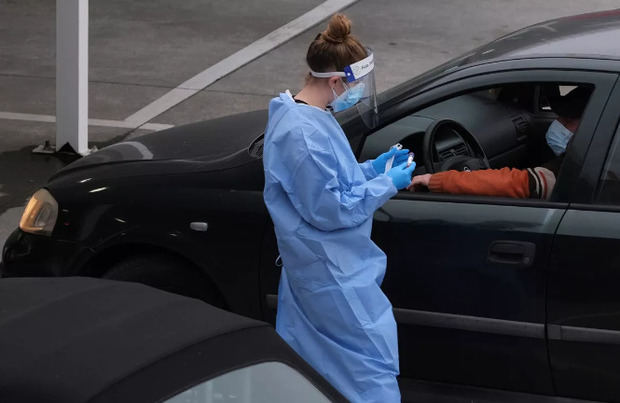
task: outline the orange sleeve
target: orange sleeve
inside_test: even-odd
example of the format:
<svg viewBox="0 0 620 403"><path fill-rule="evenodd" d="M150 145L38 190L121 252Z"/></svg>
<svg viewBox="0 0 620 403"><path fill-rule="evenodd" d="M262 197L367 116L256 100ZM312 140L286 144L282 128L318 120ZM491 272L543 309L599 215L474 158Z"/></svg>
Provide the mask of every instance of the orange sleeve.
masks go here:
<svg viewBox="0 0 620 403"><path fill-rule="evenodd" d="M453 171L455 170L433 174L429 182L429 189L433 192L456 194L478 195L503 197L522 198L528 198L530 193L529 186L528 170L523 170L507 168L500 169L490 169L467 172Z"/></svg>

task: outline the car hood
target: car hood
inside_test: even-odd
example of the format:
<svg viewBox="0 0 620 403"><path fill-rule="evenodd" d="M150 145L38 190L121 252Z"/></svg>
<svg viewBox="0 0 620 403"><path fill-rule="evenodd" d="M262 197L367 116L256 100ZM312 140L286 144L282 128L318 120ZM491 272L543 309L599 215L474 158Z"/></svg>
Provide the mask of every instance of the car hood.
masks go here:
<svg viewBox="0 0 620 403"><path fill-rule="evenodd" d="M187 160L210 161L221 159L248 148L264 131L267 120L267 111L262 110L223 117L196 123L184 125L145 135L129 140L114 144L76 161L64 168L63 171L89 166L113 163L146 160Z"/></svg>

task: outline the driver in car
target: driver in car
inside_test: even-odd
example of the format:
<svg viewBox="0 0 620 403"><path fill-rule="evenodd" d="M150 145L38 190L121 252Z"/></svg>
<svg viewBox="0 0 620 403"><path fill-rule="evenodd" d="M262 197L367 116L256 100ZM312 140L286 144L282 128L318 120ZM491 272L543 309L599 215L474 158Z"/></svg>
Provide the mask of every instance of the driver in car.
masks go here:
<svg viewBox="0 0 620 403"><path fill-rule="evenodd" d="M472 171L459 171L453 170L432 174L427 174L414 176L411 183L407 188L411 191L421 190L426 188L432 192L455 194L521 198L549 199L556 181L556 178L568 144L580 123L582 114L589 99L591 89L584 86L575 88L565 95L548 99L551 108L559 117L550 124L546 134L546 142L556 156L543 166L525 169L506 168L498 169L488 169Z"/></svg>

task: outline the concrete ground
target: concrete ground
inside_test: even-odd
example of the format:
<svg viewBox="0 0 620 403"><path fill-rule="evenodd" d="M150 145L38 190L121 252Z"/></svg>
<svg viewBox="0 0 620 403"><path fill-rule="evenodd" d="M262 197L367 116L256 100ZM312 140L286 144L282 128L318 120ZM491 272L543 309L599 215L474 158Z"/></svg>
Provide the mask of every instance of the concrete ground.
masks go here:
<svg viewBox="0 0 620 403"><path fill-rule="evenodd" d="M90 0L89 60L89 118L121 122L195 75L321 4L321 0L134 0ZM455 0L359 0L344 10L354 21L354 33L375 50L378 91L382 91L485 42L529 24L565 15L620 7L617 0L480 0L459 1ZM27 198L55 171L67 163L67 159L31 154L31 149L47 140L54 142L56 124L43 121L55 115L55 2L48 0L0 0L0 246L16 226ZM326 25L324 21L219 80L185 101L150 119L150 123L177 125L235 113L265 108L270 98L287 88L294 92L301 87L306 70L304 56L309 42ZM90 125L89 132L91 145L105 146L131 135L149 133L143 129L134 134L132 128Z"/></svg>

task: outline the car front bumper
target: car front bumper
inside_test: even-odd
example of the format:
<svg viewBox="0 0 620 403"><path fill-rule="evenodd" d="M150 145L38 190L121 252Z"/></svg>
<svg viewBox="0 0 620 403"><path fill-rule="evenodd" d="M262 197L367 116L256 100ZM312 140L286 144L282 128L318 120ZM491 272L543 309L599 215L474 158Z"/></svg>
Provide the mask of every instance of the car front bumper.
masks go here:
<svg viewBox="0 0 620 403"><path fill-rule="evenodd" d="M2 250L2 262L0 266L0 277L58 276L74 275L73 269L78 260L78 256L83 256L76 242L62 241L49 237L25 233L17 228L8 238Z"/></svg>

